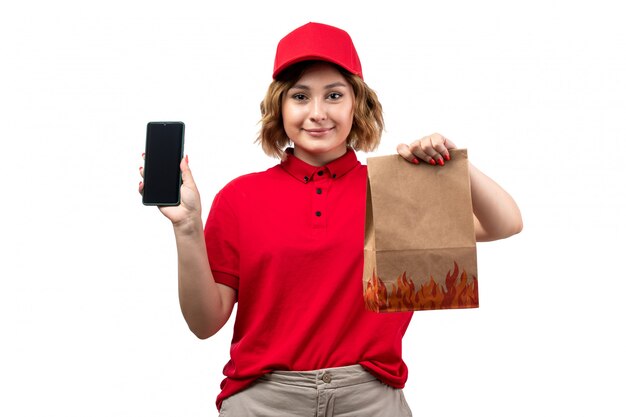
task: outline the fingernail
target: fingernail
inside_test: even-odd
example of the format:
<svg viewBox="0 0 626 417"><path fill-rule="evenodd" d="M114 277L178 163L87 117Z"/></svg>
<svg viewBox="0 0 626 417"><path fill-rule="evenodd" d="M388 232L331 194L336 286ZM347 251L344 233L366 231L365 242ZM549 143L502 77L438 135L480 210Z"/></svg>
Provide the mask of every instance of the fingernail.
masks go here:
<svg viewBox="0 0 626 417"><path fill-rule="evenodd" d="M431 158L429 162L429 164L433 165L437 165L436 164L435 160Z"/></svg>
<svg viewBox="0 0 626 417"><path fill-rule="evenodd" d="M411 162L414 164L419 164L419 160L417 158L413 158Z"/></svg>
<svg viewBox="0 0 626 417"><path fill-rule="evenodd" d="M446 160L446 161L450 161L451 158L449 154L445 154L444 156Z"/></svg>
<svg viewBox="0 0 626 417"><path fill-rule="evenodd" d="M142 157L145 156L145 152L143 152L142 155Z"/></svg>
<svg viewBox="0 0 626 417"><path fill-rule="evenodd" d="M188 155L186 155L185 158L186 163L188 163Z"/></svg>
<svg viewBox="0 0 626 417"><path fill-rule="evenodd" d="M443 158L439 158L438 161L438 162L440 166L444 166L444 162Z"/></svg>

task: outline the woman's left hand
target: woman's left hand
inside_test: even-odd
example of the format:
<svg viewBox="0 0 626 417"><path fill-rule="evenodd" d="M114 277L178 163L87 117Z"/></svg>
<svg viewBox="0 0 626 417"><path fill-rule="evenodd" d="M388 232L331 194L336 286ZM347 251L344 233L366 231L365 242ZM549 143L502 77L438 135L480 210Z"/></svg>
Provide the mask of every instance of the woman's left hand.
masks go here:
<svg viewBox="0 0 626 417"><path fill-rule="evenodd" d="M450 160L449 149L455 149L456 145L451 140L444 137L438 133L434 133L413 142L408 145L403 143L397 146L397 152L406 160L418 165L420 159L432 165L438 165L443 166L445 162Z"/></svg>

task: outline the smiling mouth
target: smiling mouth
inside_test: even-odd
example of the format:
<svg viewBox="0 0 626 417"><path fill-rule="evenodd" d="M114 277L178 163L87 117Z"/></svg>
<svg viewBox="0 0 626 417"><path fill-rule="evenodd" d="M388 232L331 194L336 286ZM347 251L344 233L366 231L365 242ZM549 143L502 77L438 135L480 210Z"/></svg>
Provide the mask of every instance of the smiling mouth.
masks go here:
<svg viewBox="0 0 626 417"><path fill-rule="evenodd" d="M332 128L317 128L315 129L304 129L309 135L314 136L322 136L326 134L331 131L332 131Z"/></svg>

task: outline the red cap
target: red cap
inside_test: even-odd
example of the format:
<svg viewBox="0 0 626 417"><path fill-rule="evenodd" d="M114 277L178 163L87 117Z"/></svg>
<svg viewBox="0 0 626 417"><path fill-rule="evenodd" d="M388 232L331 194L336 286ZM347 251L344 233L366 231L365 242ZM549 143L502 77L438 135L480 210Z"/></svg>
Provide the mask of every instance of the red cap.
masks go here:
<svg viewBox="0 0 626 417"><path fill-rule="evenodd" d="M324 24L309 22L286 35L278 44L275 59L273 75L274 80L281 71L298 62L309 60L318 60L327 61L339 65L351 73L363 78L361 64L356 50L349 34L344 30Z"/></svg>

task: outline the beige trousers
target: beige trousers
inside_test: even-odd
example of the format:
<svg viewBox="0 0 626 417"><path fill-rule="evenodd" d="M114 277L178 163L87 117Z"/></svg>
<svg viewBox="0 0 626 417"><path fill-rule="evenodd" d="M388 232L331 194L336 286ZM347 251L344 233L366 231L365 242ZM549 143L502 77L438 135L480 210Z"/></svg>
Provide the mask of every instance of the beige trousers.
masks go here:
<svg viewBox="0 0 626 417"><path fill-rule="evenodd" d="M412 414L401 390L385 385L359 365L300 372L276 371L259 378L253 385L223 401L219 416L224 417L366 417L411 417Z"/></svg>

